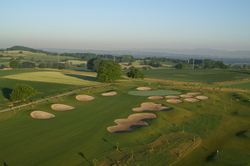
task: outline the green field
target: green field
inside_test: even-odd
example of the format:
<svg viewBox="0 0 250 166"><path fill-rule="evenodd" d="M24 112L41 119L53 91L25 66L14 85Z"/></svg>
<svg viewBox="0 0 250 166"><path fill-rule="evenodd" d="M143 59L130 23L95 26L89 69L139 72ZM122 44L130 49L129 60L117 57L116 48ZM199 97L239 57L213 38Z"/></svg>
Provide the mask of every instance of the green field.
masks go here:
<svg viewBox="0 0 250 166"><path fill-rule="evenodd" d="M209 83L222 82L227 81L238 80L250 77L250 70L243 71L235 70L223 70L217 69L205 70L201 69L197 70L190 70L192 69L186 70L180 70L172 69L174 70L164 69L157 69L153 70L145 70L143 71L148 79L149 78L168 80L181 81L188 82Z"/></svg>
<svg viewBox="0 0 250 166"><path fill-rule="evenodd" d="M169 83L137 80L118 81L114 84L78 92L73 94L12 111L0 113L0 159L6 165L16 166L23 165L39 165L43 166L66 165L86 166L93 165L111 165L148 166L155 165L163 166L172 164L176 166L189 165L205 166L238 165L246 165L250 163L250 140L247 135L250 125L249 107L250 91L239 92L235 89L231 91L224 91L213 89L188 89L194 86L171 86ZM16 83L25 83L35 88L39 93L30 99L33 101L77 89L97 84L95 78L89 74L70 71L55 71L28 69L0 71L0 77L2 93L1 100L1 110L9 102L4 94L12 89ZM153 112L158 118L147 121L149 126L135 128L132 132L111 133L107 131L107 127L116 125L114 119L123 119L135 113L132 109L140 106L144 102L153 102L174 109L167 111ZM151 100L147 98L151 93L147 92L143 95L135 93L131 94L138 86L146 86L151 87L153 92L169 90L174 90L184 94L190 92L201 92L210 99L194 103L184 102L180 104L169 103L165 100ZM150 70L152 78L159 79L168 71L178 74L170 78L179 82L178 75L192 75L197 80L189 82L204 82L205 78L196 76L202 71L207 74L212 72L226 75L228 80L238 79L232 70L202 70L197 71L181 70ZM36 109L54 114L56 118L44 120L33 119L29 114ZM71 111L55 111L51 109L51 104L67 104L77 108ZM85 94L93 96L96 100L84 102L76 100L77 94ZM117 96L104 96L100 94L111 91L117 91ZM248 72L238 73L237 77L247 78ZM77 83L82 81L86 83L82 85ZM232 86L229 82L224 86ZM218 78L218 83L224 80ZM72 79L72 83L66 82ZM241 83L236 81L234 85ZM162 93L157 95L166 96ZM153 72L159 73L163 74L153 74ZM42 77L40 81L37 76ZM209 86L214 84L203 84Z"/></svg>
<svg viewBox="0 0 250 166"><path fill-rule="evenodd" d="M8 56L6 55L13 56L15 58L20 57L18 56L23 56L25 60L31 60L29 59L34 58L35 61L39 60L47 62L47 61L51 61L56 62L58 61L58 56L55 56L47 55L44 53L35 53L28 51L21 51L24 52L20 54L19 51L5 51L4 53L0 53L4 56ZM59 58L60 62L61 60L70 59L76 59L69 56L62 56L60 57ZM11 58L10 56L9 59ZM1 65L1 60L0 63Z"/></svg>

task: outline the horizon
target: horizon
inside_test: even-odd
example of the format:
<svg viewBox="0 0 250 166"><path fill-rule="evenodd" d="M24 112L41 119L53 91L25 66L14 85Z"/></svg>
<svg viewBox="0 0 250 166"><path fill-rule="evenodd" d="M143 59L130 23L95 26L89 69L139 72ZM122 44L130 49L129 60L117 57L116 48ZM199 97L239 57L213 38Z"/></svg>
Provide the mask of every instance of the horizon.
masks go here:
<svg viewBox="0 0 250 166"><path fill-rule="evenodd" d="M250 25L249 18L250 12L248 8L250 1L244 0L240 1L226 0L217 1L213 0L207 1L198 1L194 0L186 1L182 0L178 1L165 1L161 0L153 1L148 0L142 1L138 0L118 1L109 0L105 1L93 1L89 2L84 0L62 1L57 0L49 1L37 1L23 0L21 1L13 0L1 2L3 8L0 12L2 23L2 31L0 34L0 47L7 48L17 45L40 49L41 48L71 49L92 50L122 50L145 49L211 49L231 51L250 51Z"/></svg>

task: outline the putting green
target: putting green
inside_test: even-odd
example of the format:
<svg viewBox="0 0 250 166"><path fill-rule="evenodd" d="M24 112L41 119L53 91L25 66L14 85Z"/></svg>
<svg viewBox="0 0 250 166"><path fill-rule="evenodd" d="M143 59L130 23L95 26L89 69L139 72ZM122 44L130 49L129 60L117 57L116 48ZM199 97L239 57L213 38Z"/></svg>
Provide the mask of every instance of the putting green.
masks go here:
<svg viewBox="0 0 250 166"><path fill-rule="evenodd" d="M148 91L129 91L128 94L136 96L159 96L174 95L178 95L182 94L181 92L173 90L152 90Z"/></svg>

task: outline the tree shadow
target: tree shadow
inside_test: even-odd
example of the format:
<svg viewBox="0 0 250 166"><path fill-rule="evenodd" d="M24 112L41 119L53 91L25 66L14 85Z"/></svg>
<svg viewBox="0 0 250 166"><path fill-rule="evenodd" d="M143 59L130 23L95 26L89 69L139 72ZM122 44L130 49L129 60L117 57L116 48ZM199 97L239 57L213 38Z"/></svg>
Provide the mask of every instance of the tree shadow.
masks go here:
<svg viewBox="0 0 250 166"><path fill-rule="evenodd" d="M3 166L8 166L6 162L4 160L3 162Z"/></svg>
<svg viewBox="0 0 250 166"><path fill-rule="evenodd" d="M2 88L1 91L2 89L2 93L5 98L9 100L10 100L10 95L12 91L12 89L8 88Z"/></svg>
<svg viewBox="0 0 250 166"><path fill-rule="evenodd" d="M87 76L74 74L64 74L68 76L73 77L84 80L93 81L98 81L96 77Z"/></svg>
<svg viewBox="0 0 250 166"><path fill-rule="evenodd" d="M78 156L79 155L83 158L88 162L90 166L92 166L91 162L88 160L87 159L82 152L78 152Z"/></svg>

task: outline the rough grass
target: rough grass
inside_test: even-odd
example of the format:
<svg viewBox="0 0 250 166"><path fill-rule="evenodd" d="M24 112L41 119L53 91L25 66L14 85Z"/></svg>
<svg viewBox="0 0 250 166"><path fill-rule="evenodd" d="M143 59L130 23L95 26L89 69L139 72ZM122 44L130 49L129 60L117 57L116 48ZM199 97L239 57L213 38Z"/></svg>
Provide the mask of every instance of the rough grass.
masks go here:
<svg viewBox="0 0 250 166"><path fill-rule="evenodd" d="M4 76L2 77L5 78L21 80L30 81L45 82L56 83L74 85L82 85L86 86L93 85L97 85L101 83L99 82L97 82L96 78L92 76L86 76L78 74L66 74L58 72L45 71L42 71L38 72L32 72L15 74ZM92 81L89 81L90 80Z"/></svg>

